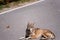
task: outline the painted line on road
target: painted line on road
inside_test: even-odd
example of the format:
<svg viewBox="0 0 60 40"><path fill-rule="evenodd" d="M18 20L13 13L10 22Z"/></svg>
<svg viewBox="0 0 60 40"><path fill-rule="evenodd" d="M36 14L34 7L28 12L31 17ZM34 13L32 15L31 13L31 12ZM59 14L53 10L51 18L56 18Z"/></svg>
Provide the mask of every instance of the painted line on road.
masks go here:
<svg viewBox="0 0 60 40"><path fill-rule="evenodd" d="M0 14L0 15L3 14L16 10L22 8L35 4L41 2L45 0L41 0L31 3L27 4L23 6L18 7L7 11L5 11L1 13Z"/></svg>

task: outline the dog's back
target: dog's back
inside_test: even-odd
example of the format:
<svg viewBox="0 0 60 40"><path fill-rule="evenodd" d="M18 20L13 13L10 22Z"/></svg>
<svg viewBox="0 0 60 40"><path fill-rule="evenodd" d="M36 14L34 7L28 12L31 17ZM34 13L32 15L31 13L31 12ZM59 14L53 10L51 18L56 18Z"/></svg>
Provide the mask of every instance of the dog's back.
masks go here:
<svg viewBox="0 0 60 40"><path fill-rule="evenodd" d="M31 34L31 38L34 39L41 37L44 37L41 39L45 38L44 39L50 38L51 39L55 39L55 34L51 31L47 29L44 29L36 28L33 30L33 34Z"/></svg>
<svg viewBox="0 0 60 40"><path fill-rule="evenodd" d="M47 29L43 29L44 33L45 36L51 38L51 39L55 39L55 34L51 31Z"/></svg>

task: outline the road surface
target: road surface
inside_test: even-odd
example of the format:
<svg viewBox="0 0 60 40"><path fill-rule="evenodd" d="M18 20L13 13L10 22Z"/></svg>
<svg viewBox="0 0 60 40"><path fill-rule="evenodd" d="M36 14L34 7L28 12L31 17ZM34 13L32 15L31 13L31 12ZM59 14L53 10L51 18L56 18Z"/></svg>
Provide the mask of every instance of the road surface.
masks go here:
<svg viewBox="0 0 60 40"><path fill-rule="evenodd" d="M33 21L34 22L36 27L49 29L50 30L55 33L56 37L56 39L54 40L60 40L60 0L46 0L44 1L40 3L39 3L29 6L19 9L15 10L16 11L9 12L5 14L0 15L0 40L19 40L20 37L24 36L27 23L29 22L27 21ZM9 26L11 27L6 27Z"/></svg>

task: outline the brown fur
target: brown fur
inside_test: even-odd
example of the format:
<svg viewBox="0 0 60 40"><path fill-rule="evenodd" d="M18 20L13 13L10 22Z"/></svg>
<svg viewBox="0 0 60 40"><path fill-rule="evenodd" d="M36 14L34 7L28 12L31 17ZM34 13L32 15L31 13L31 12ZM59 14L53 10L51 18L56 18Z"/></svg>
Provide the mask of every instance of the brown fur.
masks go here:
<svg viewBox="0 0 60 40"><path fill-rule="evenodd" d="M31 38L34 39L41 37L39 36L43 36L45 37L40 39L54 39L55 38L55 34L49 30L48 29L44 29L34 28L36 29L32 32L36 34L35 35L31 34Z"/></svg>
<svg viewBox="0 0 60 40"><path fill-rule="evenodd" d="M55 38L55 34L49 30L47 29L46 29L34 28L34 24L32 23L31 23L27 25L27 28L26 32L28 30L29 28L30 32L30 35L29 32L27 32L26 33L26 35L29 34L28 36L32 38L30 39L35 39L41 37L41 39L47 39L45 40L50 39L54 39ZM33 30L30 30L31 28ZM32 32L31 33L31 31L32 31Z"/></svg>

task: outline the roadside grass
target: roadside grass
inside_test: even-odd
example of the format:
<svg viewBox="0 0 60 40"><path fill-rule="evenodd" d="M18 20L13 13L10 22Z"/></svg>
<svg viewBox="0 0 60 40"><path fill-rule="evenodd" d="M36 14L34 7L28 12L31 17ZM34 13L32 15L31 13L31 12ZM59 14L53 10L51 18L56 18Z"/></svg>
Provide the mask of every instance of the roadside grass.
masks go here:
<svg viewBox="0 0 60 40"><path fill-rule="evenodd" d="M7 4L3 6L5 7L3 8L9 8L10 7L9 4Z"/></svg>
<svg viewBox="0 0 60 40"><path fill-rule="evenodd" d="M0 4L0 10L2 10L4 8L9 8L10 7L9 4L3 5Z"/></svg>
<svg viewBox="0 0 60 40"><path fill-rule="evenodd" d="M23 2L27 2L31 0L21 0L22 4Z"/></svg>
<svg viewBox="0 0 60 40"><path fill-rule="evenodd" d="M38 0L13 0L15 1L5 4L0 4L0 12L3 12L5 10L9 10L9 8L13 8L24 5L26 3L37 1Z"/></svg>
<svg viewBox="0 0 60 40"><path fill-rule="evenodd" d="M0 10L2 10L3 9L3 5L0 4Z"/></svg>
<svg viewBox="0 0 60 40"><path fill-rule="evenodd" d="M16 4L27 2L31 0L15 0L12 2L4 5L2 4L0 4L0 10L2 10L4 8L9 8L9 5L12 3L15 5L18 5Z"/></svg>

